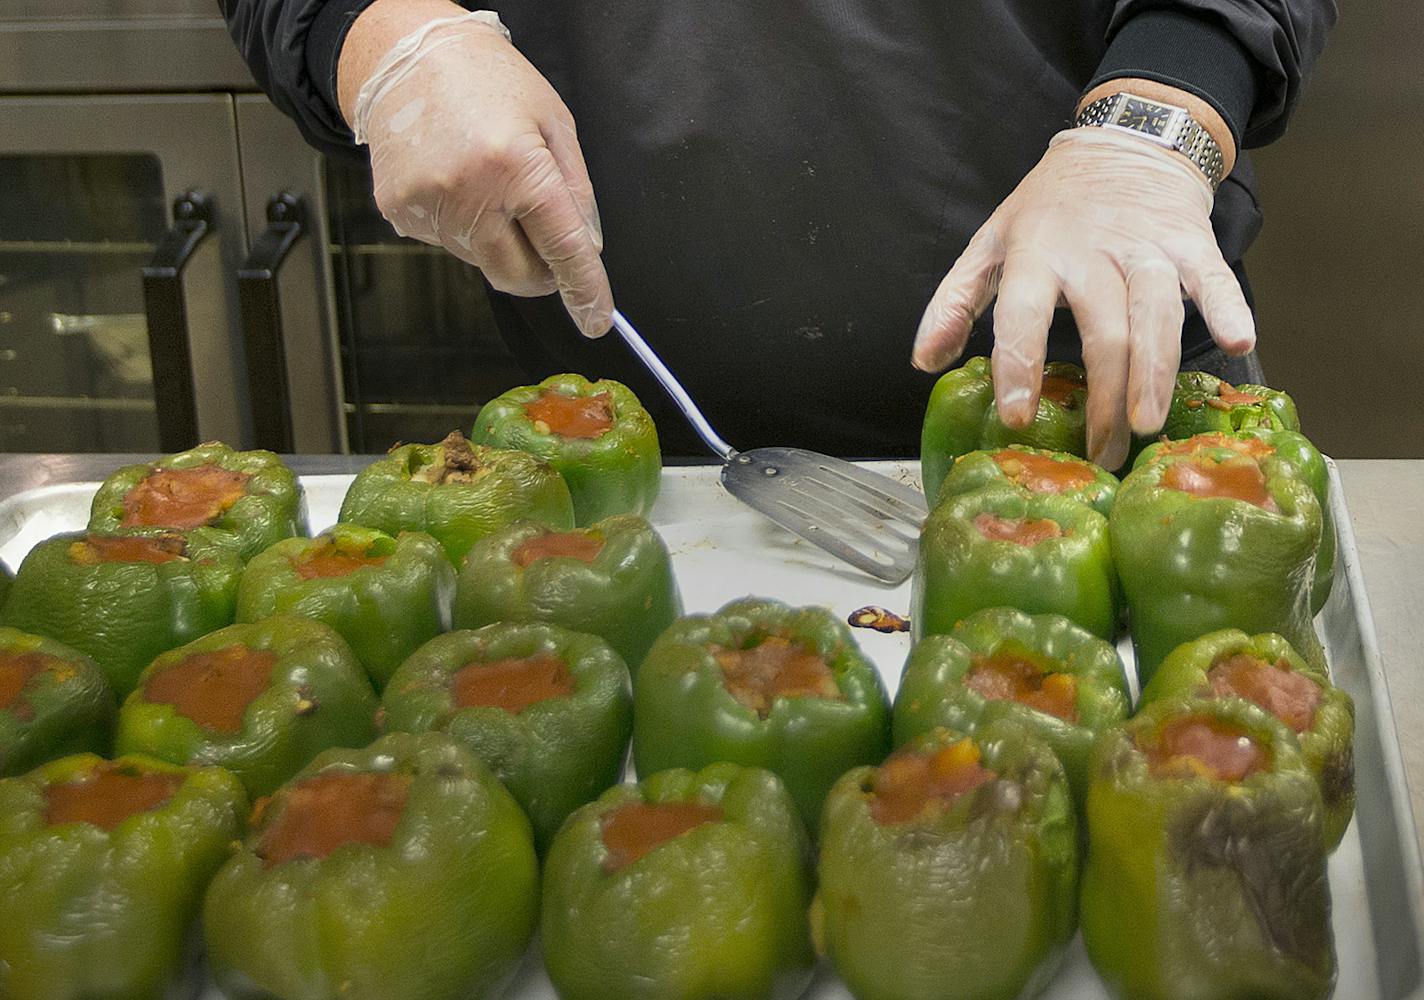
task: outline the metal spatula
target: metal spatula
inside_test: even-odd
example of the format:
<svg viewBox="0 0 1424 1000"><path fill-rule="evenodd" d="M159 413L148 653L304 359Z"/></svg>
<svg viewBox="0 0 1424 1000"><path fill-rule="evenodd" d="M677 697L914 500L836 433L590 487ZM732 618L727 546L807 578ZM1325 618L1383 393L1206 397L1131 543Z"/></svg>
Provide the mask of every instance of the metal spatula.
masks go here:
<svg viewBox="0 0 1424 1000"><path fill-rule="evenodd" d="M919 534L928 510L922 493L896 480L836 458L796 448L760 448L739 453L717 434L685 389L623 315L615 310L612 317L617 332L666 390L707 446L724 460L720 482L734 496L802 538L879 579L891 583L901 583L914 569Z"/></svg>

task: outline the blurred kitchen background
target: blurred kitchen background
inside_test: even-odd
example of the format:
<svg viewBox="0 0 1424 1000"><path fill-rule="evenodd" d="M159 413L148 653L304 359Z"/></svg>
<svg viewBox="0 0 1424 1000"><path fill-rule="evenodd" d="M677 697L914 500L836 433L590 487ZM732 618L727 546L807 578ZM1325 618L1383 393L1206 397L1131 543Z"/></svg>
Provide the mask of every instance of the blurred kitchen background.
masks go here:
<svg viewBox="0 0 1424 1000"><path fill-rule="evenodd" d="M316 156L252 84L210 0L0 0L0 451L155 451L182 448L199 436L302 452L378 452L398 440L431 440L471 423L478 404L524 378L498 335L477 273L438 250L396 237L375 211L365 170ZM1424 101L1424 5L1395 2L1348 6L1286 139L1255 154L1267 227L1247 262L1257 296L1262 356L1271 382L1296 396L1310 436L1336 457L1424 457L1424 280L1424 132L1418 125Z"/></svg>

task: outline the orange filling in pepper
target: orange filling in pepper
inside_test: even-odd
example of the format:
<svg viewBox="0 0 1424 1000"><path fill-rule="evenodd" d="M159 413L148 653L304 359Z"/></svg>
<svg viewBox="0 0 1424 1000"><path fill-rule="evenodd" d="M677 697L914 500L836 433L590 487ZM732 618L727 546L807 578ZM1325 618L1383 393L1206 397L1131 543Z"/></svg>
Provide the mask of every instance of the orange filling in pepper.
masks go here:
<svg viewBox="0 0 1424 1000"><path fill-rule="evenodd" d="M286 793L284 808L262 832L256 851L269 868L297 858L326 858L338 848L349 843L361 843L384 847L389 845L407 804L412 778L405 774L332 771L316 775L297 784ZM259 800L256 812L259 818L266 808L269 800Z"/></svg>
<svg viewBox="0 0 1424 1000"><path fill-rule="evenodd" d="M168 535L155 537L91 535L71 544L67 551L71 562L84 565L114 562L161 564L186 557L186 541L179 535Z"/></svg>
<svg viewBox="0 0 1424 1000"><path fill-rule="evenodd" d="M1301 733L1310 730L1324 693L1315 681L1292 670L1288 662L1283 659L1273 664L1259 657L1246 653L1233 653L1218 659L1208 671L1207 678L1215 696L1237 695L1256 704L1274 715L1296 732Z"/></svg>
<svg viewBox="0 0 1424 1000"><path fill-rule="evenodd" d="M1190 455L1211 448L1227 448L1241 455L1254 458L1272 455L1275 451L1274 447L1265 441L1254 437L1240 438L1218 432L1200 434L1183 440L1164 442L1158 453L1158 457L1173 455Z"/></svg>
<svg viewBox="0 0 1424 1000"><path fill-rule="evenodd" d="M980 748L967 736L930 754L911 750L901 750L890 756L875 773L869 806L872 819L882 826L908 822L919 817L929 809L946 806L959 797L995 779L996 773L981 766Z"/></svg>
<svg viewBox="0 0 1424 1000"><path fill-rule="evenodd" d="M0 710L9 710L18 720L27 721L33 718L33 708L22 698L22 694L29 681L39 673L65 663L60 658L36 651L22 653L8 652L0 653Z"/></svg>
<svg viewBox="0 0 1424 1000"><path fill-rule="evenodd" d="M388 557L384 555L372 555L367 551L342 546L334 537L327 536L317 545L309 547L289 561L293 569L302 580L343 577L364 567L382 565Z"/></svg>
<svg viewBox="0 0 1424 1000"><path fill-rule="evenodd" d="M527 539L514 549L511 555L512 561L521 568L526 568L534 562L542 559L556 557L572 558L591 564L604 547L605 541L601 535L583 531L544 533Z"/></svg>
<svg viewBox="0 0 1424 1000"><path fill-rule="evenodd" d="M993 454L993 460L1006 476L1014 482L1036 493L1055 493L1087 487L1095 481L1094 473L1085 463L1074 461L1059 461L1050 457L1006 448Z"/></svg>
<svg viewBox="0 0 1424 1000"><path fill-rule="evenodd" d="M1206 777L1229 782L1239 781L1267 767L1269 762L1266 750L1260 746L1240 727L1228 722L1209 717L1189 716L1170 720L1163 725L1154 742L1144 743L1145 733L1137 736L1138 747L1148 759L1150 773L1156 777Z"/></svg>
<svg viewBox="0 0 1424 1000"><path fill-rule="evenodd" d="M1058 523L1050 519L1005 518L985 511L975 516L974 525L982 537L988 540L1007 541L1029 547L1044 541L1064 536L1064 531Z"/></svg>
<svg viewBox="0 0 1424 1000"><path fill-rule="evenodd" d="M964 685L987 699L1015 701L1069 722L1076 722L1077 679L1071 674L1049 672L1027 659L1009 652L997 652L989 657L976 657L964 680Z"/></svg>
<svg viewBox="0 0 1424 1000"><path fill-rule="evenodd" d="M212 464L183 469L160 469L151 473L127 493L123 501L124 515L120 525L125 528L151 526L188 530L213 523L244 495L250 474L226 469Z"/></svg>
<svg viewBox="0 0 1424 1000"><path fill-rule="evenodd" d="M486 663L471 663L455 673L452 680L452 695L457 708L481 706L496 707L515 715L533 704L571 695L576 687L566 662L554 655L542 652L529 657L505 659Z"/></svg>
<svg viewBox="0 0 1424 1000"><path fill-rule="evenodd" d="M1218 463L1205 456L1173 462L1166 470L1161 481L1164 487L1204 498L1223 498L1239 500L1273 512L1278 509L1268 490L1265 475L1257 462L1249 459L1231 459Z"/></svg>
<svg viewBox="0 0 1424 1000"><path fill-rule="evenodd" d="M115 762L103 762L82 778L75 782L51 785L45 788L45 820L48 826L77 822L88 822L109 832L129 816L159 808L172 797L184 780L185 775L160 772L134 772Z"/></svg>
<svg viewBox="0 0 1424 1000"><path fill-rule="evenodd" d="M1261 395L1241 390L1230 384L1223 381L1218 385L1218 398L1230 405L1252 405L1261 403L1265 399Z"/></svg>
<svg viewBox="0 0 1424 1000"><path fill-rule="evenodd" d="M832 670L816 652L782 636L768 636L751 648L741 649L713 647L711 651L722 672L724 688L740 703L765 719L777 698L802 697L840 698L840 692Z"/></svg>
<svg viewBox="0 0 1424 1000"><path fill-rule="evenodd" d="M613 404L608 392L585 397L571 396L554 391L545 391L539 397L524 405L523 409L526 416L540 433L551 433L565 438L586 439L598 438L611 429L614 423Z"/></svg>
<svg viewBox="0 0 1424 1000"><path fill-rule="evenodd" d="M1040 397L1054 402L1063 407L1071 409L1077 406L1076 394L1082 391L1086 384L1084 379L1076 376L1070 377L1053 374L1046 374L1042 378Z"/></svg>
<svg viewBox="0 0 1424 1000"><path fill-rule="evenodd" d="M254 649L238 643L212 652L198 652L152 675L144 684L144 699L153 704L170 704L179 713L206 729L221 733L233 734L241 730L246 709L268 686L278 657L274 652Z"/></svg>
<svg viewBox="0 0 1424 1000"><path fill-rule="evenodd" d="M608 853L603 863L604 871L614 872L640 859L662 844L704 824L720 822L724 814L719 807L696 803L650 803L634 802L619 807L604 815L601 822L602 841Z"/></svg>

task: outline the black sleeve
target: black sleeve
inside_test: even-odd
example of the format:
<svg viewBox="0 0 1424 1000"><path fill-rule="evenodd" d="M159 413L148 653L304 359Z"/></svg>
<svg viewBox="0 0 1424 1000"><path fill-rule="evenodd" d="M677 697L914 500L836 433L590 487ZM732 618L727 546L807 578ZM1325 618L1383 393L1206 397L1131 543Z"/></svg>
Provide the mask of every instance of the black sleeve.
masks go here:
<svg viewBox="0 0 1424 1000"><path fill-rule="evenodd" d="M309 142L324 152L351 155L354 147L353 135L339 112L336 97L337 56L352 22L373 0L218 0L232 36L257 83L279 109L294 119Z"/></svg>
<svg viewBox="0 0 1424 1000"><path fill-rule="evenodd" d="M1333 0L1116 0L1108 32L1109 46L1096 74L1085 90L1111 79L1130 76L1159 81L1192 92L1214 106L1225 118L1240 146L1256 147L1279 138L1338 14Z"/></svg>

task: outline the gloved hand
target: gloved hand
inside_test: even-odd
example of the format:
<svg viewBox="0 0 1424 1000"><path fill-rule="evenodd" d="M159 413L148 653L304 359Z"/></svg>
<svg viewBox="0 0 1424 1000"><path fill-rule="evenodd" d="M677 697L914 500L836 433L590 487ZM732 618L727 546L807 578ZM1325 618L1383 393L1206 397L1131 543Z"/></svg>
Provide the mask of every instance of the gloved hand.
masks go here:
<svg viewBox="0 0 1424 1000"><path fill-rule="evenodd" d="M1057 133L1042 159L981 227L937 289L921 320L913 351L914 365L930 372L944 369L961 353L974 322L995 296L993 368L997 406L1005 424L1024 427L1036 413L1050 319L1060 301L1071 307L1078 327L1089 381L1087 440L1090 459L1109 469L1117 468L1129 453L1129 430L1152 434L1164 423L1180 358L1183 290L1195 302L1217 344L1232 356L1248 353L1255 344L1254 320L1235 277L1222 258L1209 221L1213 195L1203 175L1183 157L1133 136L1092 128L1076 128Z"/></svg>
<svg viewBox="0 0 1424 1000"><path fill-rule="evenodd" d="M526 297L559 292L578 328L587 336L601 336L611 325L612 296L601 259L602 233L591 185L570 112L553 88L513 45L497 17L488 12L467 13L452 4L393 0L369 8L353 27L342 52L339 72L343 107L359 143L369 143L377 206L399 234L437 245L479 268L495 288ZM391 44L393 26L404 32Z"/></svg>

